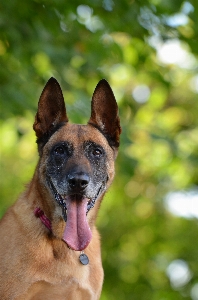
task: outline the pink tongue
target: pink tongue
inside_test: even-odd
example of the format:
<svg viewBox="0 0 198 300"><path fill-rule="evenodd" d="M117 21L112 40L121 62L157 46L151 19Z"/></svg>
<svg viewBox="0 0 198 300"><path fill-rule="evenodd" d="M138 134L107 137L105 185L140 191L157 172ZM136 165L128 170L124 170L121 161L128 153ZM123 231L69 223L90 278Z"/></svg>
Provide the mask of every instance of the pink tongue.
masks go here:
<svg viewBox="0 0 198 300"><path fill-rule="evenodd" d="M87 207L87 203L88 199L85 198L81 200L72 199L68 197L67 200L67 218L66 227L63 235L63 239L71 249L78 251L81 251L85 249L91 240L92 236L92 234L87 221L86 215Z"/></svg>

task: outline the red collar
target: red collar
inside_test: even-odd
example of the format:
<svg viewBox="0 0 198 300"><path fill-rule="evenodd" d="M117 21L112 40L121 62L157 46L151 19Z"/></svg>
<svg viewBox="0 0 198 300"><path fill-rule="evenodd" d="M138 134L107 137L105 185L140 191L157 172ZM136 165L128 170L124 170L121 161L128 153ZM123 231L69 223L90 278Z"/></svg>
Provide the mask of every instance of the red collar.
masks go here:
<svg viewBox="0 0 198 300"><path fill-rule="evenodd" d="M44 212L39 208L38 207L34 210L34 214L38 219L39 217L41 221L46 227L47 228L51 231L52 231L51 221L49 220L47 216L45 216Z"/></svg>

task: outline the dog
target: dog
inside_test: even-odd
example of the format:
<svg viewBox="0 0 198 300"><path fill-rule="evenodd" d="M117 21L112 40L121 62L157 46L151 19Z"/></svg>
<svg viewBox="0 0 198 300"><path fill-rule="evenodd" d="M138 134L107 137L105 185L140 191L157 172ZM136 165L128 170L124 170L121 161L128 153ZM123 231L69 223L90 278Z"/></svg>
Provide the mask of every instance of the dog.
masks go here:
<svg viewBox="0 0 198 300"><path fill-rule="evenodd" d="M32 179L25 191L11 208L10 207L0 222L0 300L7 300L89 300L95 300L100 298L103 281L103 272L100 248L100 237L95 225L98 210L104 195L112 182L115 171L114 163L117 155L121 130L117 104L111 88L107 81L103 79L98 83L92 96L91 109L91 117L86 125L73 124L69 123L61 87L53 76L46 84L40 97L33 127L37 138L39 161Z"/></svg>

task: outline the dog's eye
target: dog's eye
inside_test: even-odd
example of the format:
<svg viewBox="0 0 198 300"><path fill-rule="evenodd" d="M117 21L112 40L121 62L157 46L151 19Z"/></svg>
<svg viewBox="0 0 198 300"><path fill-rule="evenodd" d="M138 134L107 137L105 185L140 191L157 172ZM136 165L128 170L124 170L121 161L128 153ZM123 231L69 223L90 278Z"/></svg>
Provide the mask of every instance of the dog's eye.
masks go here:
<svg viewBox="0 0 198 300"><path fill-rule="evenodd" d="M54 151L56 155L62 155L66 152L65 151L64 147L60 146L57 147L57 149L56 147Z"/></svg>
<svg viewBox="0 0 198 300"><path fill-rule="evenodd" d="M98 157L96 158L100 158L102 155L102 151L98 148L94 149L92 152L93 156Z"/></svg>

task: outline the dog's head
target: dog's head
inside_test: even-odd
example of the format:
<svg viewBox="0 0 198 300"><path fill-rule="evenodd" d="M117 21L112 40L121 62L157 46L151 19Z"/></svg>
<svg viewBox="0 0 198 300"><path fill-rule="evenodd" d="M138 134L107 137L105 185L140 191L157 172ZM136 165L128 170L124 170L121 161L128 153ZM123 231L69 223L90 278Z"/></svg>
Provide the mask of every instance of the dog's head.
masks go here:
<svg viewBox="0 0 198 300"><path fill-rule="evenodd" d="M101 80L96 87L92 98L91 109L91 116L87 125L69 124L68 119L61 89L57 81L52 77L47 83L41 95L38 106L38 110L33 127L36 133L39 153L40 157L39 167L40 181L47 189L52 206L56 207L59 214L66 222L63 238L70 248L77 250L82 250L86 248L91 239L91 232L90 228L95 219L97 209L106 190L112 182L114 175L114 162L116 157L119 144L119 138L121 131L116 100L110 87L106 80Z"/></svg>

